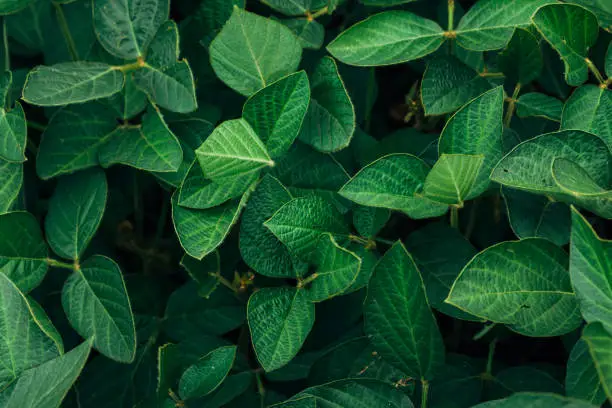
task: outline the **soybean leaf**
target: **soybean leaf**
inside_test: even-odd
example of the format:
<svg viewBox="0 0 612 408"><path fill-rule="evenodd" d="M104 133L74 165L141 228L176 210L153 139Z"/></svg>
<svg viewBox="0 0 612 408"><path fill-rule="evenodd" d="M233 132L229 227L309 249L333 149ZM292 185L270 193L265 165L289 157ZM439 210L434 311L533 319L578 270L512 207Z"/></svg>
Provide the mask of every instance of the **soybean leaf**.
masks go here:
<svg viewBox="0 0 612 408"><path fill-rule="evenodd" d="M516 103L517 109L517 115L520 117L541 117L558 122L562 121L563 103L556 98L539 93L534 92L532 93L527 93L520 96Z"/></svg>
<svg viewBox="0 0 612 408"><path fill-rule="evenodd" d="M484 160L484 156L480 155L454 155L442 154L427 176L424 185L422 194L431 200L437 202L450 205L463 206L463 202L470 193Z"/></svg>
<svg viewBox="0 0 612 408"><path fill-rule="evenodd" d="M310 101L310 90L308 78L304 70L285 77L267 86L249 97L243 108L243 117L250 125L264 145L269 153L270 157L275 158L286 153L298 135L307 112Z"/></svg>
<svg viewBox="0 0 612 408"><path fill-rule="evenodd" d="M100 62L83 62L65 62L50 66L39 66L29 72L23 92L23 100L31 104L45 106L56 106L80 103L111 96L123 89L124 81L124 74L115 67Z"/></svg>
<svg viewBox="0 0 612 408"><path fill-rule="evenodd" d="M198 284L198 295L204 298L208 299L217 288L219 285L218 277L221 272L220 257L218 250L213 252L201 260L197 260L186 254L181 259L180 264L187 272L192 279Z"/></svg>
<svg viewBox="0 0 612 408"><path fill-rule="evenodd" d="M610 77L612 76L612 42L608 45L608 49L606 53L605 62L605 71L607 76ZM612 25L611 24L610 29L612 29Z"/></svg>
<svg viewBox="0 0 612 408"><path fill-rule="evenodd" d="M612 113L612 91L593 85L586 85L576 89L567 101L566 101L561 119L561 129L577 129L592 133L600 137L607 143L609 147L612 147L612 120L610 116Z"/></svg>
<svg viewBox="0 0 612 408"><path fill-rule="evenodd" d="M546 393L518 392L507 398L495 400L483 403L473 406L473 408L510 408L520 406L526 408L538 408L542 407L551 408L595 408L595 406L586 402L571 398L567 398L556 394Z"/></svg>
<svg viewBox="0 0 612 408"><path fill-rule="evenodd" d="M560 394L564 391L562 385L548 373L532 367L524 366L517 366L508 368L496 373L494 382L488 393L489 398L496 398L505 397L517 392L543 392L556 393Z"/></svg>
<svg viewBox="0 0 612 408"><path fill-rule="evenodd" d="M543 69L543 59L542 54L538 40L531 32L523 29L517 29L505 49L499 53L497 62L499 68L510 82L524 85L528 84L539 77Z"/></svg>
<svg viewBox="0 0 612 408"><path fill-rule="evenodd" d="M593 360L589 352L588 345L584 340L580 339L573 347L569 356L565 380L565 385L568 396L585 400L599 406L604 403L606 397Z"/></svg>
<svg viewBox="0 0 612 408"><path fill-rule="evenodd" d="M583 329L582 338L587 344L591 356L598 374L603 390L610 401L612 401L612 390L610 386L612 383L612 336L604 327L601 323L590 323Z"/></svg>
<svg viewBox="0 0 612 408"><path fill-rule="evenodd" d="M171 111L182 113L187 113L196 110L197 104L194 81L193 75L189 63L185 60L180 60L163 67L157 67L151 64L147 63L140 69L135 72L133 78L135 85L148 95L152 102Z"/></svg>
<svg viewBox="0 0 612 408"><path fill-rule="evenodd" d="M504 96L502 87L497 87L481 95L462 108L449 119L440 137L439 144L439 152L449 154L484 155L484 160L476 180L467 199L474 198L486 191L490 183L489 178L491 171L502 155L502 140L503 126L502 121Z"/></svg>
<svg viewBox="0 0 612 408"><path fill-rule="evenodd" d="M107 99L108 105L114 110L117 117L127 120L132 119L143 111L147 106L147 95L135 85L135 82L132 75L127 75L125 78L125 83L122 91L114 95Z"/></svg>
<svg viewBox="0 0 612 408"><path fill-rule="evenodd" d="M582 7L569 4L550 4L539 9L532 19L535 26L544 38L559 54L565 64L565 79L568 84L574 86L582 85L588 78L588 67L586 62L589 48L595 44L599 30L598 22L596 16ZM575 32L581 32L581 36L571 35Z"/></svg>
<svg viewBox="0 0 612 408"><path fill-rule="evenodd" d="M315 310L314 305L310 302L303 290L291 288L263 288L251 295L247 308L247 316L254 349L259 362L266 372L275 370L287 364L299 351L313 326Z"/></svg>
<svg viewBox="0 0 612 408"><path fill-rule="evenodd" d="M610 32L612 31L612 5L605 0L571 0L568 2L580 5L584 7L594 13L598 18L600 26L607 31Z"/></svg>
<svg viewBox="0 0 612 408"><path fill-rule="evenodd" d="M43 279L48 269L47 259L48 251L38 222L32 214L20 211L7 213L0 216L0 266L2 274L6 275L22 292L27 293L39 285Z"/></svg>
<svg viewBox="0 0 612 408"><path fill-rule="evenodd" d="M176 23L172 20L168 20L159 27L155 36L149 45L146 56L147 64L159 68L164 68L176 62L179 58L180 53L179 34L179 30Z"/></svg>
<svg viewBox="0 0 612 408"><path fill-rule="evenodd" d="M387 362L414 378L431 379L436 371L444 363L444 345L434 317L430 309L421 275L412 258L401 242L397 242L385 254L376 266L374 274L368 287L368 293L364 306L365 331L369 336L374 347Z"/></svg>
<svg viewBox="0 0 612 408"><path fill-rule="evenodd" d="M602 187L593 180L586 170L574 162L563 158L556 158L553 162L551 171L555 182L560 189L573 195L595 198L599 198L608 201L612 198L612 191Z"/></svg>
<svg viewBox="0 0 612 408"><path fill-rule="evenodd" d="M315 11L325 6L328 0L293 0L288 2L283 0L260 0L266 5L279 12L289 16L295 16L304 15L308 12Z"/></svg>
<svg viewBox="0 0 612 408"><path fill-rule="evenodd" d="M167 20L169 12L169 0L147 0L143 1L129 0L96 0L93 5L93 19L96 36L104 48L110 53L122 59L135 59L146 55L147 47L154 37L159 27Z"/></svg>
<svg viewBox="0 0 612 408"><path fill-rule="evenodd" d="M380 208L361 206L356 206L353 210L353 224L360 235L368 237L374 237L385 225L389 221L391 214L389 210Z"/></svg>
<svg viewBox="0 0 612 408"><path fill-rule="evenodd" d="M397 64L421 58L436 51L445 40L445 34L441 27L435 22L406 11L387 11L372 16L354 25L343 32L327 46L327 50L336 58L345 64L360 66L376 66Z"/></svg>
<svg viewBox="0 0 612 408"><path fill-rule="evenodd" d="M340 195L359 204L374 207L387 208L404 212L410 217L416 219L434 217L442 215L446 212L448 207L418 195L430 170L428 166L421 160L414 156L406 154L394 154L380 158L362 169L338 191Z"/></svg>
<svg viewBox="0 0 612 408"><path fill-rule="evenodd" d="M49 202L49 211L45 220L45 229L48 242L53 251L62 257L78 261L95 233L102 219L106 205L108 190L107 182L104 172L98 169L91 170L60 178L55 191Z"/></svg>
<svg viewBox="0 0 612 408"><path fill-rule="evenodd" d="M529 336L545 336L560 335L572 331L579 325L581 320L575 295L572 289L567 266L568 262L567 255L558 247L546 240L535 238L518 241L503 242L488 248L481 252L468 263L457 278L451 289L446 302L475 315L494 322L506 324L514 331Z"/></svg>
<svg viewBox="0 0 612 408"><path fill-rule="evenodd" d="M310 20L307 18L296 18L294 19L289 19L281 20L281 23L288 27L297 37L302 47L306 49L313 49L318 50L323 46L325 34L325 27L315 20Z"/></svg>
<svg viewBox="0 0 612 408"><path fill-rule="evenodd" d="M88 338L93 338L93 347L108 357L120 362L128 363L134 360L136 349L136 336L134 320L127 292L121 271L116 263L107 257L96 255L83 262L67 279L62 291L62 304L72 327L82 336Z"/></svg>
<svg viewBox="0 0 612 408"><path fill-rule="evenodd" d="M212 66L217 76L228 86L243 95L248 96L256 92L267 85L291 73L297 69L301 58L302 48L296 36L286 27L280 23L234 7L232 15L221 31L212 42L209 49Z"/></svg>
<svg viewBox="0 0 612 408"><path fill-rule="evenodd" d="M319 63L312 75L311 84L311 98L309 108L301 128L300 140L323 152L335 152L348 146L355 130L355 112L353 104L338 71L338 67L332 58L324 57Z"/></svg>
<svg viewBox="0 0 612 408"><path fill-rule="evenodd" d="M28 6L33 0L11 0L7 1L1 3L0 10L0 14L4 16L4 15L8 15L13 14L19 11Z"/></svg>
<svg viewBox="0 0 612 408"><path fill-rule="evenodd" d="M0 160L12 162L23 162L26 160L25 151L27 136L27 132L25 115L22 107L19 102L15 102L15 107L12 109L4 105L5 97L3 97L0 112L0 131L4 136L0 148ZM6 92L12 81L12 76L10 72L5 72L3 81L6 85Z"/></svg>
<svg viewBox="0 0 612 408"><path fill-rule="evenodd" d="M274 165L265 146L246 120L242 119L223 121L195 152L206 177L212 180L221 182L228 179L246 175L257 171L265 167Z"/></svg>
<svg viewBox="0 0 612 408"><path fill-rule="evenodd" d="M14 163L5 161L0 159L0 214L3 214L9 211L15 203L17 199L23 183L23 165L20 163Z"/></svg>
<svg viewBox="0 0 612 408"><path fill-rule="evenodd" d="M194 364L187 368L180 378L179 387L179 394L183 400L192 399L204 396L211 393L221 384L228 374L233 365L236 355L237 346L228 346L215 349L200 359Z"/></svg>

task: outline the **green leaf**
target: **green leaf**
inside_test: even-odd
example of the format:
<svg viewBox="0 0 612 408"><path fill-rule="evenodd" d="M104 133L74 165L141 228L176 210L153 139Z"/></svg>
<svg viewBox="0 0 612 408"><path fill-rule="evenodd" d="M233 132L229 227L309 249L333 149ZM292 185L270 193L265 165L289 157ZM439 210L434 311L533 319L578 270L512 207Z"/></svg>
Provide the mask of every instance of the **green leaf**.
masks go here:
<svg viewBox="0 0 612 408"><path fill-rule="evenodd" d="M315 20L310 20L306 18L297 18L293 19L279 20L286 26L297 36L301 46L305 49L311 49L318 50L323 46L325 34L325 27Z"/></svg>
<svg viewBox="0 0 612 408"><path fill-rule="evenodd" d="M120 91L124 84L124 74L115 67L100 62L64 62L51 66L39 66L29 72L23 92L23 100L31 104L43 106L55 106L80 103L111 96Z"/></svg>
<svg viewBox="0 0 612 408"><path fill-rule="evenodd" d="M5 107L0 108L0 133L4 136L0 148L0 159L11 162L24 162L26 159L25 152L27 137L26 118L22 107L19 102L15 102L15 106L12 110Z"/></svg>
<svg viewBox="0 0 612 408"><path fill-rule="evenodd" d="M21 212L8 212L0 216L0 267L1 273L7 276L22 292L27 293L39 285L43 279L48 269L47 259L48 251L38 221L31 213Z"/></svg>
<svg viewBox="0 0 612 408"><path fill-rule="evenodd" d="M527 93L520 96L516 103L517 109L517 115L522 118L527 117L540 117L558 122L562 121L563 103L556 98L539 93L534 92L532 93Z"/></svg>
<svg viewBox="0 0 612 408"><path fill-rule="evenodd" d="M589 71L586 61L589 49L595 44L599 31L598 21L596 16L582 7L569 4L551 4L539 9L532 18L535 26L543 37L559 54L565 65L565 78L568 85L579 86L587 80Z"/></svg>
<svg viewBox="0 0 612 408"><path fill-rule="evenodd" d="M289 16L297 16L304 15L310 12L323 8L326 4L327 0L294 0L290 1L280 0L261 0L261 2L267 5L276 11Z"/></svg>
<svg viewBox="0 0 612 408"><path fill-rule="evenodd" d="M604 402L606 397L593 360L589 352L588 345L584 340L580 339L576 343L572 349L568 360L565 381L566 392L569 397L585 400L594 404L600 407Z"/></svg>
<svg viewBox="0 0 612 408"><path fill-rule="evenodd" d="M310 90L308 78L304 70L299 72L289 75L269 85L252 95L244 104L242 116L250 125L264 145L272 158L276 158L286 153L298 135L307 112L310 101Z"/></svg>
<svg viewBox="0 0 612 408"><path fill-rule="evenodd" d="M428 64L421 85L421 93L424 110L427 115L440 115L453 112L471 100L485 92L493 87L488 81L476 71L464 64L456 58L451 56L441 56L431 60Z"/></svg>
<svg viewBox="0 0 612 408"><path fill-rule="evenodd" d="M597 135L601 138L612 148L612 91L593 85L585 85L575 90L565 104L561 120L561 129L577 129Z"/></svg>
<svg viewBox="0 0 612 408"><path fill-rule="evenodd" d="M420 159L408 154L394 154L380 158L362 169L338 191L340 195L359 204L373 207L393 209L406 213L409 217L417 219L440 216L446 213L448 207L418 195L430 170L428 166Z"/></svg>
<svg viewBox="0 0 612 408"><path fill-rule="evenodd" d="M176 171L182 162L183 154L181 145L165 123L160 111L152 105L144 115L141 125L120 127L110 135L107 141L98 149L99 163L104 167L108 167L114 164L123 164L142 170L160 172L169 172Z"/></svg>
<svg viewBox="0 0 612 408"><path fill-rule="evenodd" d="M237 347L235 346L228 346L215 349L200 359L194 364L187 368L180 378L179 389L179 395L185 400L201 397L209 394L220 386L223 381L227 376L234 363Z"/></svg>
<svg viewBox="0 0 612 408"><path fill-rule="evenodd" d="M192 279L198 284L198 295L206 299L210 298L211 294L216 290L219 285L218 275L221 273L220 256L218 251L217 250L200 260L193 258L186 254L181 259L180 264L187 272Z"/></svg>
<svg viewBox="0 0 612 408"><path fill-rule="evenodd" d="M516 0L504 1L502 5L496 0L481 0L471 7L461 20L456 30L457 43L464 48L475 51L486 51L504 48L511 38L516 28L525 28L531 25L531 16L542 6L556 2L556 0Z"/></svg>
<svg viewBox="0 0 612 408"><path fill-rule="evenodd" d="M348 227L340 213L328 201L316 196L296 198L288 202L278 209L271 218L267 220L264 224L289 250L291 254L303 260L308 261L315 251L319 240L324 234L328 233L339 239L348 237L349 233Z"/></svg>
<svg viewBox="0 0 612 408"><path fill-rule="evenodd" d="M331 234L325 234L319 238L316 251L313 257L316 269L312 276L313 280L307 289L307 295L310 301L315 302L320 302L341 294L347 291L355 281L360 272L362 261L358 255L340 246L336 241Z"/></svg>
<svg viewBox="0 0 612 408"><path fill-rule="evenodd" d="M152 102L162 107L174 112L185 113L191 112L197 109L197 102L193 75L189 63L185 60L181 60L167 66L159 68L146 62L144 67L136 71L133 78L135 85L148 95Z"/></svg>
<svg viewBox="0 0 612 408"><path fill-rule="evenodd" d="M612 5L606 0L570 0L568 2L580 5L584 7L594 13L598 18L600 26L607 31L612 33Z"/></svg>
<svg viewBox="0 0 612 408"><path fill-rule="evenodd" d="M169 12L169 2L165 0L146 0L142 1L130 0L97 0L93 5L93 19L96 36L104 48L110 53L120 58L132 60L146 55L147 47L154 37L159 27L167 20Z"/></svg>
<svg viewBox="0 0 612 408"><path fill-rule="evenodd" d="M343 32L327 46L327 50L336 58L346 64L360 66L376 66L397 64L421 58L436 51L445 40L444 30L435 22L406 11L387 11L372 16L352 26Z"/></svg>
<svg viewBox="0 0 612 408"><path fill-rule="evenodd" d="M143 111L147 106L147 95L135 85L132 74L125 77L125 84L122 91L110 97L107 101L108 105L113 109L118 117L127 120L132 119Z"/></svg>
<svg viewBox="0 0 612 408"><path fill-rule="evenodd" d="M560 394L564 392L562 385L548 373L529 366L518 366L505 369L495 374L495 379L488 393L489 398L498 398L508 396L517 392L543 392L556 393Z"/></svg>
<svg viewBox="0 0 612 408"><path fill-rule="evenodd" d="M0 214L3 214L9 211L15 203L17 199L23 183L23 165L20 163L14 163L5 161L0 159Z"/></svg>
<svg viewBox="0 0 612 408"><path fill-rule="evenodd" d="M430 309L421 275L411 256L406 250L402 243L398 241L385 254L376 267L368 288L368 293L364 306L365 331L377 351L385 360L413 378L431 379L435 371L444 363L444 345L434 317Z"/></svg>
<svg viewBox="0 0 612 408"><path fill-rule="evenodd" d="M612 336L604 327L601 323L590 323L583 329L582 338L587 344L591 356L598 374L603 389L609 401L612 401Z"/></svg>
<svg viewBox="0 0 612 408"><path fill-rule="evenodd" d="M359 235L367 237L374 237L385 225L389 221L391 214L389 210L380 208L361 206L356 206L353 210L353 223Z"/></svg>
<svg viewBox="0 0 612 408"><path fill-rule="evenodd" d="M609 45L606 53L605 62L605 70L606 74L608 77L612 77L612 40ZM612 29L612 23L609 28Z"/></svg>
<svg viewBox="0 0 612 408"><path fill-rule="evenodd" d="M87 247L99 226L103 216L106 205L108 189L105 173L99 169L94 169L61 178L49 203L49 209L45 222L45 229L48 242L53 251L62 257L78 261Z"/></svg>
<svg viewBox="0 0 612 408"><path fill-rule="evenodd" d="M33 0L9 0L7 1L3 1L0 6L0 15L8 15L13 14L23 9L29 5Z"/></svg>
<svg viewBox="0 0 612 408"><path fill-rule="evenodd" d="M212 42L209 49L210 53L211 64L217 76L228 86L243 95L248 96L256 92L271 83L295 71L300 63L302 48L296 36L286 27L280 23L234 7L232 15L221 31Z"/></svg>
<svg viewBox="0 0 612 408"><path fill-rule="evenodd" d="M484 160L484 156L480 155L454 155L442 154L427 176L424 185L422 194L426 197L433 201L445 204L452 205L463 206L463 202L470 193Z"/></svg>
<svg viewBox="0 0 612 408"><path fill-rule="evenodd" d="M134 320L127 292L119 266L109 258L97 255L88 259L67 278L62 291L62 304L72 327L82 336L86 338L93 338L93 347L108 357L117 361L127 363L133 361L136 351L136 336Z"/></svg>
<svg viewBox="0 0 612 408"><path fill-rule="evenodd" d="M286 203L293 198L284 186L274 177L266 175L255 189L243 214L240 226L239 246L242 258L247 265L258 273L266 276L283 278L299 276L294 264L294 260L289 251L264 224L270 218Z"/></svg>
<svg viewBox="0 0 612 408"><path fill-rule="evenodd" d="M481 95L462 108L449 119L440 137L439 144L439 153L475 155L484 155L484 160L476 180L467 199L476 197L488 189L490 183L489 178L491 171L502 155L502 138L503 128L502 119L504 102L504 95L502 87L497 87Z"/></svg>
<svg viewBox="0 0 612 408"><path fill-rule="evenodd" d="M291 288L263 288L251 295L247 308L248 321L253 345L257 359L266 372L275 370L287 364L299 351L313 326L315 318L314 304L310 303L303 290Z"/></svg>
<svg viewBox="0 0 612 408"><path fill-rule="evenodd" d="M609 241L600 239L588 222L576 209L572 209L572 224L570 258L570 274L583 317L588 323L599 322L608 330L612 332L612 289L612 245Z"/></svg>
<svg viewBox="0 0 612 408"><path fill-rule="evenodd" d="M538 408L542 407L551 408L596 408L595 406L587 402L565 397L559 395L547 393L543 393L519 392L505 399L494 400L473 406L472 408L511 408L515 407L530 408Z"/></svg>
<svg viewBox="0 0 612 408"><path fill-rule="evenodd" d="M516 29L506 48L498 54L498 67L504 74L511 83L519 83L522 85L527 85L539 77L543 69L543 58L538 39L529 31L522 29Z"/></svg>
<svg viewBox="0 0 612 408"><path fill-rule="evenodd" d="M213 132L196 151L197 157L205 176L214 181L224 182L228 179L246 175L257 171L267 166L274 166L274 162L272 161L264 144L246 120L242 119L227 120L217 127Z"/></svg>
<svg viewBox="0 0 612 408"><path fill-rule="evenodd" d="M567 270L567 255L558 247L546 240L533 238L520 241L503 242L488 248L476 255L464 268L456 280L445 302L449 303L463 310L493 322L507 324L510 329L524 335L537 337L562 335L576 329L581 321L575 294L572 289L569 274Z"/></svg>
<svg viewBox="0 0 612 408"><path fill-rule="evenodd" d="M180 54L179 33L178 28L175 22L170 19L159 27L155 36L150 43L147 51L146 60L147 64L159 68L165 68L175 63L179 58Z"/></svg>
<svg viewBox="0 0 612 408"><path fill-rule="evenodd" d="M558 187L568 193L577 196L583 196L591 198L601 198L608 201L612 198L612 191L599 186L591 177L586 170L574 162L563 158L556 158L553 162L551 171L554 180Z"/></svg>
<svg viewBox="0 0 612 408"><path fill-rule="evenodd" d="M333 59L329 57L323 57L312 74L311 83L311 99L307 114L304 120L300 136L300 140L323 152L335 152L348 146L355 130L355 112L353 104L338 71L338 67Z"/></svg>
<svg viewBox="0 0 612 408"><path fill-rule="evenodd" d="M3 313L0 323L1 328L0 332L4 340L2 349L0 351L0 359L2 366L0 370L0 387L4 389L17 380L28 370L54 358L64 352L61 343L56 342L51 333L39 317L43 318L50 324L46 315L38 316L35 312L34 305L24 296L13 282L4 274L0 274L0 301ZM51 325L49 328L54 329Z"/></svg>
<svg viewBox="0 0 612 408"><path fill-rule="evenodd" d="M8 396L3 402L5 408L20 408L24 407L35 408L56 408L60 406L63 400L81 372L88 358L91 348L92 340L87 340L67 353L27 371L19 378Z"/></svg>

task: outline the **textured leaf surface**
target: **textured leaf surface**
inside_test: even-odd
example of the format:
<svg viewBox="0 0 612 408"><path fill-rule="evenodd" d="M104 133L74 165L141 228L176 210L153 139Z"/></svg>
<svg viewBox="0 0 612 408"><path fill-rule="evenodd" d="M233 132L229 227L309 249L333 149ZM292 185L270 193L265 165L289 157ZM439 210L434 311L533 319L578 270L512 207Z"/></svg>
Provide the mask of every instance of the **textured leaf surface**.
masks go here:
<svg viewBox="0 0 612 408"><path fill-rule="evenodd" d="M17 199L23 183L23 165L20 163L14 163L5 161L0 159L0 214L3 214L9 211L13 206Z"/></svg>
<svg viewBox="0 0 612 408"><path fill-rule="evenodd" d="M193 74L189 65L186 60L181 60L167 66L159 68L149 64L134 73L134 81L135 85L144 91L154 103L171 111L182 113L187 113L196 110L197 106Z"/></svg>
<svg viewBox="0 0 612 408"><path fill-rule="evenodd" d="M518 407L518 406L526 408L595 408L595 406L587 402L571 398L567 398L559 395L548 393L541 393L521 392L514 394L508 398L490 401L473 406L473 408L507 408Z"/></svg>
<svg viewBox="0 0 612 408"><path fill-rule="evenodd" d="M600 137L607 143L609 147L612 147L612 91L598 87L594 85L585 85L575 90L565 104L561 121L561 129L577 129L592 133Z"/></svg>
<svg viewBox="0 0 612 408"><path fill-rule="evenodd" d="M603 390L610 401L612 401L612 334L606 330L601 323L589 323L583 331L582 338L587 344L591 356L594 362Z"/></svg>
<svg viewBox="0 0 612 408"><path fill-rule="evenodd" d="M534 92L532 93L527 93L520 96L516 103L517 109L517 115L520 117L541 117L558 122L562 120L563 103L556 98L539 93Z"/></svg>
<svg viewBox="0 0 612 408"><path fill-rule="evenodd" d="M385 360L407 374L415 378L431 379L434 373L444 363L444 345L434 317L430 309L421 275L415 263L401 242L397 242L387 252L376 266L374 274L368 287L368 293L364 307L365 331L370 337L372 344Z"/></svg>
<svg viewBox="0 0 612 408"><path fill-rule="evenodd" d="M470 193L484 160L484 156L466 155L452 155L442 154L429 173L426 178L423 190L423 195L433 201L445 204L462 206L463 202Z"/></svg>
<svg viewBox="0 0 612 408"><path fill-rule="evenodd" d="M3 136L0 145L0 159L12 162L22 162L26 160L25 151L27 137L26 120L24 112L20 103L16 101L15 106L12 110L0 109L0 132Z"/></svg>
<svg viewBox="0 0 612 408"><path fill-rule="evenodd" d="M570 194L581 197L594 198L600 198L604 201L609 201L612 197L612 191L602 187L593 180L586 170L574 162L570 160L561 157L554 159L551 170L555 182L560 189Z"/></svg>
<svg viewBox="0 0 612 408"><path fill-rule="evenodd" d="M306 18L294 18L296 19L281 20L281 22L291 30L297 36L300 43L304 49L313 49L318 50L323 46L325 34L325 27L315 20L310 21Z"/></svg>
<svg viewBox="0 0 612 408"><path fill-rule="evenodd" d="M513 83L528 84L539 77L543 69L543 59L542 54L538 40L529 30L517 29L511 39L507 46L498 56L498 64L499 68L505 75L507 80Z"/></svg>
<svg viewBox="0 0 612 408"><path fill-rule="evenodd" d="M607 399L602 386L593 360L589 352L587 343L581 339L574 345L569 356L566 373L565 384L568 396L588 401L599 406Z"/></svg>
<svg viewBox="0 0 612 408"><path fill-rule="evenodd" d="M527 239L520 241L504 242L488 248L480 253L467 264L453 285L446 301L470 313L494 322L507 324L513 330L525 335L534 336L551 336L564 334L573 330L579 325L581 320L575 295L572 289L567 268L567 255L559 248L548 241L540 239Z"/></svg>
<svg viewBox="0 0 612 408"><path fill-rule="evenodd" d="M204 396L212 392L221 384L228 374L234 362L236 355L237 346L228 346L215 349L200 359L194 364L187 368L180 378L179 387L179 394L184 399L191 399Z"/></svg>

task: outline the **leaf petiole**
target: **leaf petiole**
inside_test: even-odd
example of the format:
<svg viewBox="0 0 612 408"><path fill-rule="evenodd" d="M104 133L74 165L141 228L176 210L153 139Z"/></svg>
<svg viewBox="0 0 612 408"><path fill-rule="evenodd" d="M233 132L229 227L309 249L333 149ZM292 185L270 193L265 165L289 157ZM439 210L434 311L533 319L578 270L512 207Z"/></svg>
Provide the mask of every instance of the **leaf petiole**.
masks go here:
<svg viewBox="0 0 612 408"><path fill-rule="evenodd" d="M588 58L585 58L585 60L586 64L589 69L594 75L601 86L603 86L607 87L608 82L605 80L600 72L593 62Z"/></svg>
<svg viewBox="0 0 612 408"><path fill-rule="evenodd" d="M77 269L77 264L71 264L55 260L56 259L47 258L46 261L49 266L57 268L66 269L73 271Z"/></svg>
<svg viewBox="0 0 612 408"><path fill-rule="evenodd" d="M421 397L421 408L426 408L427 406L428 397L429 389L429 383L426 379L421 379L422 388Z"/></svg>

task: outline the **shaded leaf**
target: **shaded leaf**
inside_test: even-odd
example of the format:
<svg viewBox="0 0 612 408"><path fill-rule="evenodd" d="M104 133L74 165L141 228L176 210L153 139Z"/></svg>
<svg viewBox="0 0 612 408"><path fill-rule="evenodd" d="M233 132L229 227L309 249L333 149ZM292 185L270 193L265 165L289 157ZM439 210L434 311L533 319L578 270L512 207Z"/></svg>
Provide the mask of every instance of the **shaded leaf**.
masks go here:
<svg viewBox="0 0 612 408"><path fill-rule="evenodd" d="M227 346L213 350L194 364L187 368L180 378L179 387L179 393L182 399L191 399L201 397L211 393L221 384L228 374L233 365L236 354L237 346Z"/></svg>

